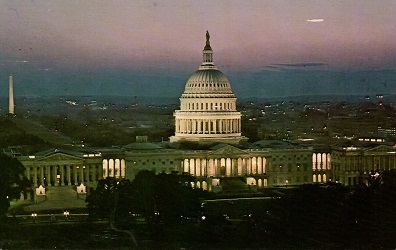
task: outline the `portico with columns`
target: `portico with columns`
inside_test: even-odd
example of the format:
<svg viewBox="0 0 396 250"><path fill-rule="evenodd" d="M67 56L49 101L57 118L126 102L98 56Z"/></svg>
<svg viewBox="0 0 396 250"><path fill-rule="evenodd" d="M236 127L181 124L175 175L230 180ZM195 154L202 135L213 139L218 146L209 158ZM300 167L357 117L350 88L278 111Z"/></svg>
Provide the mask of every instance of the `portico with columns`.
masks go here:
<svg viewBox="0 0 396 250"><path fill-rule="evenodd" d="M372 176L377 175L384 171L388 171L396 168L396 146L381 145L371 148L360 148L356 147L338 148L334 148L332 151L332 167L333 181L339 182L347 186L354 186L362 184L369 185L369 180Z"/></svg>
<svg viewBox="0 0 396 250"><path fill-rule="evenodd" d="M182 166L183 172L191 174L192 176L201 177L237 177L249 175L257 175L266 174L266 160L265 156L253 156L244 151L231 146L225 146L225 147L212 153L193 156L190 158L186 158L181 162Z"/></svg>
<svg viewBox="0 0 396 250"><path fill-rule="evenodd" d="M102 156L99 154L94 154L77 156L57 151L42 156L38 155L36 156L23 156L18 158L25 167L25 172L28 179L31 180L33 187L37 187L41 185L46 187L67 186L76 186L82 184L87 185L92 187L96 187L97 181L103 178L102 167Z"/></svg>

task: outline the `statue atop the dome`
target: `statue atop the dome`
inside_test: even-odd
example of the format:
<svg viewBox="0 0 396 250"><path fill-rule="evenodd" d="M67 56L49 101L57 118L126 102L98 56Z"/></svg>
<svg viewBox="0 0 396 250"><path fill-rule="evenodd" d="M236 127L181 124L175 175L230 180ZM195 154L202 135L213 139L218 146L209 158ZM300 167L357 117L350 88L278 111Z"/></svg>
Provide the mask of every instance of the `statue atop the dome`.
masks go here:
<svg viewBox="0 0 396 250"><path fill-rule="evenodd" d="M208 31L206 31L206 45L204 49L207 50L211 50L210 41L210 35Z"/></svg>

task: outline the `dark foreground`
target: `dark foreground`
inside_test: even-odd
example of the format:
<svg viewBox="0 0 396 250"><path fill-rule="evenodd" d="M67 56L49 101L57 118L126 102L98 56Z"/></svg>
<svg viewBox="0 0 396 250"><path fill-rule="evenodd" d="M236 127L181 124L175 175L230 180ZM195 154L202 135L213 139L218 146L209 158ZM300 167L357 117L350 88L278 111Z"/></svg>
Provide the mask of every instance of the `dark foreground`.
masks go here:
<svg viewBox="0 0 396 250"><path fill-rule="evenodd" d="M201 218L182 217L176 220L168 220L154 219L147 221L141 217L121 216L116 217L115 227L111 228L109 222L105 220L98 221L85 215L78 216L78 211L70 211L70 215L45 216L43 211L35 217L28 215L21 217L17 215L9 217L7 221L0 223L0 249L370 249L396 249L396 189L394 185L365 187L350 189L337 185L320 186L316 185L307 185L299 188L282 190L282 197L248 197L206 200L201 204ZM137 247L127 232L132 232L138 243ZM384 178L382 182L386 183L388 179Z"/></svg>
<svg viewBox="0 0 396 250"><path fill-rule="evenodd" d="M249 225L240 221L234 221L225 225L221 224L209 226L211 230L203 230L200 227L189 222L170 227L164 227L161 225L136 224L133 231L138 241L139 246L136 246L128 234L112 230L107 222L82 222L18 225L9 223L1 225L0 234L1 238L0 243L0 249L199 249L203 247L210 249L271 248L293 248L297 246L292 243L284 239L269 238L269 235L261 235L264 237L257 240L257 234L253 232L254 228L249 229Z"/></svg>

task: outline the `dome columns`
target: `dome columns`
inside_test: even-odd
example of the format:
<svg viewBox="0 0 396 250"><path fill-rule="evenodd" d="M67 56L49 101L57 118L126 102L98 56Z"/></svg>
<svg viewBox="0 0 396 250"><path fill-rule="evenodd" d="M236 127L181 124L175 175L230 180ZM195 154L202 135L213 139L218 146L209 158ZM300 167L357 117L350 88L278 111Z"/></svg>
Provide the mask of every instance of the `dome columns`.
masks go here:
<svg viewBox="0 0 396 250"><path fill-rule="evenodd" d="M213 51L211 50L204 50L203 53L203 65L209 64L213 65Z"/></svg>
<svg viewBox="0 0 396 250"><path fill-rule="evenodd" d="M223 136L226 135L237 136L241 136L241 122L240 118L235 118L213 119L198 119L194 118L188 119L176 119L176 136L197 135L219 135Z"/></svg>
<svg viewBox="0 0 396 250"><path fill-rule="evenodd" d="M236 102L235 98L216 98L218 99L210 98L182 98L181 101L181 111L191 111L195 112L202 111L236 111Z"/></svg>

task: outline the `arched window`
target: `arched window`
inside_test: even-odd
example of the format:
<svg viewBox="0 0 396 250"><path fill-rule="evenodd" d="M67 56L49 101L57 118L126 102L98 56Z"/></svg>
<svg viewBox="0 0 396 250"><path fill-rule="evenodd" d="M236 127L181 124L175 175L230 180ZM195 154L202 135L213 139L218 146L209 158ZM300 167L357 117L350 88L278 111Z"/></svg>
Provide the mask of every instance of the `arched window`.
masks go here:
<svg viewBox="0 0 396 250"><path fill-rule="evenodd" d="M312 158L312 169L315 170L316 168L317 158L316 160L317 154L315 153L313 153Z"/></svg>
<svg viewBox="0 0 396 250"><path fill-rule="evenodd" d="M203 190L207 190L208 188L207 187L207 183L208 182L204 181L202 183L202 188Z"/></svg>
<svg viewBox="0 0 396 250"><path fill-rule="evenodd" d="M103 171L103 176L104 178L108 177L108 161L109 160L105 159L102 161Z"/></svg>
<svg viewBox="0 0 396 250"><path fill-rule="evenodd" d="M257 174L257 161L256 157L252 157L251 161L252 169L252 174Z"/></svg>
<svg viewBox="0 0 396 250"><path fill-rule="evenodd" d="M331 167L331 159L330 154L331 153L327 154L327 168L330 169Z"/></svg>

